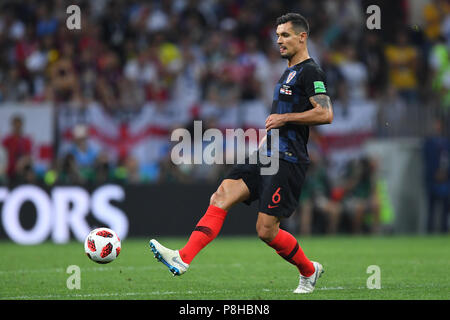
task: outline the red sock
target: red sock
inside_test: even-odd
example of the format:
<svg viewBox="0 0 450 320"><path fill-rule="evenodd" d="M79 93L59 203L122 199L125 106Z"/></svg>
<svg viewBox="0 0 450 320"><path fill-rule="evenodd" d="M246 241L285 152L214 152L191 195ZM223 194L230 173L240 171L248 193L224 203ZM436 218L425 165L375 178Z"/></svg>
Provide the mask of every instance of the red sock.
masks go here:
<svg viewBox="0 0 450 320"><path fill-rule="evenodd" d="M307 277L312 275L315 271L314 265L305 255L302 249L299 245L296 239L289 233L281 229L276 236L268 245L274 249L275 249L278 254L286 260L297 267L299 271L302 275Z"/></svg>
<svg viewBox="0 0 450 320"><path fill-rule="evenodd" d="M221 229L225 218L227 213L228 212L216 206L210 205L207 210L204 216L200 220L197 224L188 241L186 245L179 251L181 258L185 263L190 264L194 257L208 244L217 236Z"/></svg>

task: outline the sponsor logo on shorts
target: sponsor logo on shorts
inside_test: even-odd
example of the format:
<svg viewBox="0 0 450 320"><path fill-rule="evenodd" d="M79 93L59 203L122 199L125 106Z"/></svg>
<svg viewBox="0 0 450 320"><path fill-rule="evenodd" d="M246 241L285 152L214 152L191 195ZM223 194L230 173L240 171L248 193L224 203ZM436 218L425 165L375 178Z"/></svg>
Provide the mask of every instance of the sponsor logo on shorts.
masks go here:
<svg viewBox="0 0 450 320"><path fill-rule="evenodd" d="M279 203L281 201L281 197L280 193L281 187L280 187L276 189L276 190L272 196L272 202L275 204ZM268 207L269 209L274 208L280 206L278 205L270 205L269 203Z"/></svg>

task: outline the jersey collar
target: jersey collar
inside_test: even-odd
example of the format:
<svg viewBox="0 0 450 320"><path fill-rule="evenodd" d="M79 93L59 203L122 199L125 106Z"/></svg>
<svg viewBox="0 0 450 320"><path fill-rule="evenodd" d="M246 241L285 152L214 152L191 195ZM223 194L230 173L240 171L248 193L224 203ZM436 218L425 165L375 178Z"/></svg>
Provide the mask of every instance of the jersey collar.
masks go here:
<svg viewBox="0 0 450 320"><path fill-rule="evenodd" d="M311 61L313 62L315 61L311 58L307 58L309 59L304 60L301 62L292 66L287 68L288 69L290 70L299 69L297 68L304 64Z"/></svg>

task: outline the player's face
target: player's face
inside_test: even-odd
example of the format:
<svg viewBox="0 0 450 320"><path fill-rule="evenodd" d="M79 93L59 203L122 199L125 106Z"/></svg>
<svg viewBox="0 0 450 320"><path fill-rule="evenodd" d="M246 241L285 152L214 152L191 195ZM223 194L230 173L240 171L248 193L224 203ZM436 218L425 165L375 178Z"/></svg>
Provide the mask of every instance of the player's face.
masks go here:
<svg viewBox="0 0 450 320"><path fill-rule="evenodd" d="M304 42L304 36L305 32L296 33L292 26L292 22L286 22L288 23L278 25L276 31L277 39L278 37L277 43L279 46L279 50L281 57L287 59L291 59L301 48Z"/></svg>

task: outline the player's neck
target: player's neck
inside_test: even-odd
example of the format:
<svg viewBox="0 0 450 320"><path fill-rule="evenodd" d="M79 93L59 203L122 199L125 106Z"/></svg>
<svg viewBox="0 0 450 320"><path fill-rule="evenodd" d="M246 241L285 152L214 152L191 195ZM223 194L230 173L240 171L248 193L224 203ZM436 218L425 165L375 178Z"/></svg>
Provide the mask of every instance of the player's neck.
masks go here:
<svg viewBox="0 0 450 320"><path fill-rule="evenodd" d="M310 58L307 48L306 50L300 51L290 59L288 61L288 66L289 68L302 62Z"/></svg>

